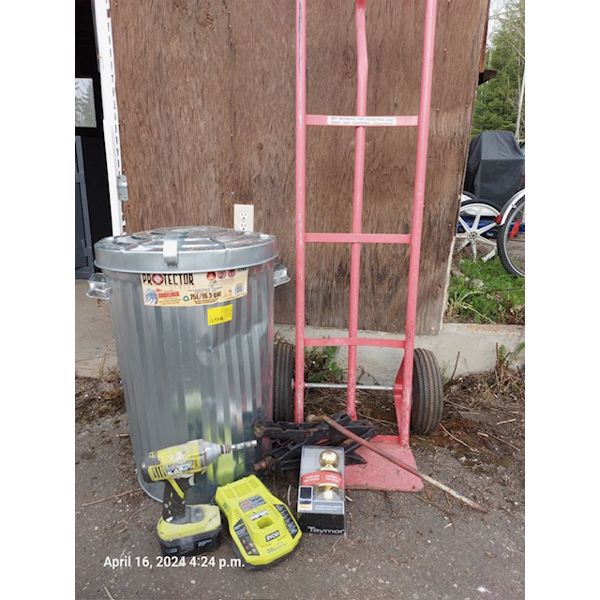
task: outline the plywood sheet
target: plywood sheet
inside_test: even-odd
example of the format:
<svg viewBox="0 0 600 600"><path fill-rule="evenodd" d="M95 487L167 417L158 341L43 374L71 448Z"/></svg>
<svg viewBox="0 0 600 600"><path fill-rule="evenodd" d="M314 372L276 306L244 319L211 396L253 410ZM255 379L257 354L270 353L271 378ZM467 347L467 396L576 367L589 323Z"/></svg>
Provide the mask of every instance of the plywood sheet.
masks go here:
<svg viewBox="0 0 600 600"><path fill-rule="evenodd" d="M294 4L292 0L227 1L223 0L112 0L112 15L123 164L128 177L130 198L125 207L127 231L182 224L233 225L233 203L255 203L255 228L278 235L283 260L294 273ZM441 323L450 252L464 168L472 108L477 84L481 43L487 15L487 0L440 0L438 12L430 146L419 294L418 332L437 333ZM421 62L422 0L368 2L369 114L416 114ZM312 0L308 10L308 111L318 113L353 114L355 93L355 39L352 1ZM367 131L364 231L406 232L409 228L416 131L408 129L371 129ZM350 228L354 137L351 129L312 128L308 137L308 231L344 231ZM404 318L407 248L370 246L363 249L360 328L401 332ZM307 264L307 324L347 327L348 248L319 245L309 249ZM276 291L276 320L282 324L294 321L294 281Z"/></svg>

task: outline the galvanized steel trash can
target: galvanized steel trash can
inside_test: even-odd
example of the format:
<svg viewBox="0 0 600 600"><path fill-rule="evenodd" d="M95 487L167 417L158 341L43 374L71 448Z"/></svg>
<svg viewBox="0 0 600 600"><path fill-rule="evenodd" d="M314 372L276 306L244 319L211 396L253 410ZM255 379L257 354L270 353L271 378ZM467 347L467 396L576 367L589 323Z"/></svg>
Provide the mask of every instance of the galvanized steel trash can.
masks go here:
<svg viewBox="0 0 600 600"><path fill-rule="evenodd" d="M269 235L212 227L176 227L106 238L95 244L96 265L103 271L90 277L89 297L110 299L117 353L124 389L130 432L140 485L153 498L161 501L164 483L146 483L140 476L140 467L146 452L198 438L220 443L234 443L254 438L253 423L259 419L270 419L272 414L272 368L274 261L278 254L276 239ZM248 470L258 456L251 451L222 456L207 472L209 485L231 482Z"/></svg>

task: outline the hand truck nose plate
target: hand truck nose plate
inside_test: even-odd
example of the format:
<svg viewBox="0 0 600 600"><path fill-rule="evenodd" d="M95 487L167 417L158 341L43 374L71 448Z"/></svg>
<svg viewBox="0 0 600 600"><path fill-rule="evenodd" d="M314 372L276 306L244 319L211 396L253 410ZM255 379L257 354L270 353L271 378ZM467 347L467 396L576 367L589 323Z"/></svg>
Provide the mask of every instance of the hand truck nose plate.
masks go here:
<svg viewBox="0 0 600 600"><path fill-rule="evenodd" d="M413 492L419 491L424 487L421 479L366 448L360 448L355 452L366 460L365 464L346 465L344 475L347 489ZM385 451L416 469L416 463L410 447L400 445L398 436L390 435L380 435L372 438L371 443L384 446Z"/></svg>

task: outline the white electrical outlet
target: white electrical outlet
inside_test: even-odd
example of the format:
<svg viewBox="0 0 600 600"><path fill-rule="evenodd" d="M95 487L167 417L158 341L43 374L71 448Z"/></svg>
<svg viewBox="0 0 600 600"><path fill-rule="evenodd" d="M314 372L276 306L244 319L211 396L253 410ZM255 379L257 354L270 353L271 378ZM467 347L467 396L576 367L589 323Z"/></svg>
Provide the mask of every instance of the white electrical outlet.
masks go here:
<svg viewBox="0 0 600 600"><path fill-rule="evenodd" d="M254 205L250 204L234 204L234 229L240 231L254 231Z"/></svg>

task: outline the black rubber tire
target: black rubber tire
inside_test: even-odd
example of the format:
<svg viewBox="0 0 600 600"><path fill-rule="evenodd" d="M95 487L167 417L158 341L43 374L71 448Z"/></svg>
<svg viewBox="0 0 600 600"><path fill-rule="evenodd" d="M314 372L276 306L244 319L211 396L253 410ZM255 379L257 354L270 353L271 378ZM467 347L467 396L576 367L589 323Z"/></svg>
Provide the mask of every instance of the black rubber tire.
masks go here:
<svg viewBox="0 0 600 600"><path fill-rule="evenodd" d="M497 234L497 245L499 258L506 271L517 277L525 277L525 272L513 264L508 253L506 246L507 240L509 233L509 228L512 224L512 216L518 211L524 211L525 197L524 195L515 205L508 216L504 224L500 228Z"/></svg>
<svg viewBox="0 0 600 600"><path fill-rule="evenodd" d="M274 346L273 369L273 421L279 421L292 422L294 414L293 406L294 396L294 390L293 386L295 365L295 347L289 343L281 342L276 342Z"/></svg>
<svg viewBox="0 0 600 600"><path fill-rule="evenodd" d="M413 364L413 381L411 423L411 430L417 434L428 434L434 431L442 420L444 395L442 376L436 358L431 351L423 349L415 349Z"/></svg>

